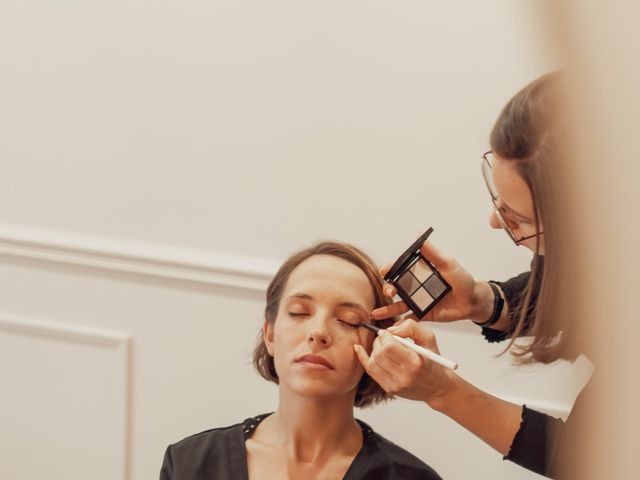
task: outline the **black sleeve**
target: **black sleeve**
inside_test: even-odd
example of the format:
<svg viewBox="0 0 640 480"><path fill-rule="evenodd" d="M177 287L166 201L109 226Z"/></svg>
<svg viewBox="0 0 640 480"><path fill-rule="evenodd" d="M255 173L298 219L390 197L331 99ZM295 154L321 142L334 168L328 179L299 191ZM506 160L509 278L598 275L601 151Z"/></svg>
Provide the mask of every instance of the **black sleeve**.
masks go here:
<svg viewBox="0 0 640 480"><path fill-rule="evenodd" d="M585 439L584 429L588 422L586 416L590 410L585 400L588 396L586 387L578 398L566 422L559 419L528 408L523 405L522 419L520 427L514 438L509 451L504 459L509 460L527 469L550 478L559 480L567 478L563 472L562 468L577 461L576 456L585 451L582 444Z"/></svg>
<svg viewBox="0 0 640 480"><path fill-rule="evenodd" d="M166 450L163 462L160 473L159 480L173 480L174 476L173 475L173 461L171 453L171 447L169 446Z"/></svg>
<svg viewBox="0 0 640 480"><path fill-rule="evenodd" d="M521 425L513 440L510 450L504 458L513 462L527 469L542 475L549 475L548 466L551 460L547 441L549 434L547 432L556 431L564 425L563 421L537 411L530 409L523 405Z"/></svg>
<svg viewBox="0 0 640 480"><path fill-rule="evenodd" d="M518 319L516 314L520 299L529 281L530 272L525 272L504 282L491 281L499 285L504 294L506 300L509 306L509 314L510 326L504 331L495 330L488 327L482 327L482 334L488 342L492 343L502 341L510 337L516 324Z"/></svg>
<svg viewBox="0 0 640 480"><path fill-rule="evenodd" d="M504 294L506 300L508 304L510 326L504 331L499 331L486 327L482 328L482 334L489 343L499 342L511 337L516 327L520 317L520 305L527 292L527 289L530 282L531 272L526 272L503 282L491 281L499 285ZM535 269L536 274L533 284L533 290L523 332L526 332L530 325L537 300L544 268L544 256L534 256L531 263L532 269Z"/></svg>

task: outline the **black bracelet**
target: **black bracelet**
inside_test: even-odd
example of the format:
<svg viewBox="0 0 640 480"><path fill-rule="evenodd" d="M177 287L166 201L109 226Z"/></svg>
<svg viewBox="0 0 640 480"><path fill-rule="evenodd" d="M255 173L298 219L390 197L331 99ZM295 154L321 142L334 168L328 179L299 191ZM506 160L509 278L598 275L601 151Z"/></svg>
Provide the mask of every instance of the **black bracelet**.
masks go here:
<svg viewBox="0 0 640 480"><path fill-rule="evenodd" d="M479 323L474 321L478 326L483 327L489 327L497 323L500 318L504 305L504 300L500 294L498 287L493 282L489 281L488 283L492 290L494 294L494 300L493 311L491 317L486 321Z"/></svg>

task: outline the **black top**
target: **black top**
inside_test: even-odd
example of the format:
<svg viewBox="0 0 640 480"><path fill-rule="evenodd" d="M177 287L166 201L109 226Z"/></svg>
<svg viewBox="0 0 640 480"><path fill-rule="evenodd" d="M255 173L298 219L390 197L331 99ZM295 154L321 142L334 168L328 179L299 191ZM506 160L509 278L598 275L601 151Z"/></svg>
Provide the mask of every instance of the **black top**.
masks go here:
<svg viewBox="0 0 640 480"><path fill-rule="evenodd" d="M250 418L241 423L228 427L212 429L190 436L168 447L166 451L160 474L160 480L217 480L221 479L248 480L248 471L245 441L251 436L259 423L270 414L265 414ZM363 445L343 478L345 480L390 480L394 479L413 480L441 480L440 476L432 469L416 457L376 433L366 423L357 420L363 432Z"/></svg>
<svg viewBox="0 0 640 480"><path fill-rule="evenodd" d="M525 295L531 272L525 272L504 282L491 281L500 286L509 305L509 313L510 327L504 331L500 331L494 330L489 327L482 328L482 333L489 343L499 342L511 337L519 318L519 311L518 306ZM535 256L532 262L536 264L536 278L534 284L534 291L532 294L530 312L537 300L544 265L542 256ZM523 332L525 336L529 325L529 317L526 317Z"/></svg>
<svg viewBox="0 0 640 480"><path fill-rule="evenodd" d="M583 441L582 429L585 422L585 415L588 410L587 403L591 394L588 393L589 388L585 388L578 397L566 422L523 406L521 424L504 459L512 461L532 471L550 478L559 479L565 478L560 471L559 467L572 461L571 455L583 450L577 447ZM518 320L518 306L525 293L531 272L525 272L505 282L494 282L500 285L509 304L510 328L503 332L486 328L482 328L482 333L489 342L498 342L511 337ZM536 301L543 269L543 257L534 257L533 262L537 262L537 273L532 296L532 304ZM529 323L527 317L523 331L525 336Z"/></svg>

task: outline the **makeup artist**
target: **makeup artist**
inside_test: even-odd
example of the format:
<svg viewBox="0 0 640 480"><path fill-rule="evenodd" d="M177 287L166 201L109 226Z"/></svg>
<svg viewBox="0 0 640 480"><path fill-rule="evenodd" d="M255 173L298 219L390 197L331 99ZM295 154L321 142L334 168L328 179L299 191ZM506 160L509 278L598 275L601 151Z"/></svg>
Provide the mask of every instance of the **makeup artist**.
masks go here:
<svg viewBox="0 0 640 480"><path fill-rule="evenodd" d="M519 364L538 362L549 363L559 359L575 360L580 354L570 320L555 314L561 244L554 209L553 179L549 168L559 150L556 142L561 98L559 72L538 78L515 95L504 108L496 122L490 137L491 150L482 156L482 172L494 207L489 220L491 227L504 230L516 244L530 249L534 253L530 271L503 282L477 280L453 259L442 254L427 240L421 248L421 253L433 264L452 287L452 291L421 319L409 317L388 330L397 335L412 338L417 343L439 353L435 337L431 330L418 325L417 321L448 322L470 320L477 324L488 342L508 341L507 347ZM376 340L370 356L364 349L354 346L357 355L369 375L388 392L410 399L420 400L457 422L512 461L528 469L551 478L563 478L560 468L578 451L586 391L581 392L566 422L490 395L464 380L455 373L420 356L396 342L386 332ZM372 311L372 317L378 320L406 313L409 309L403 301ZM384 292L389 296L396 296L394 286L387 284ZM533 337L527 344L513 343L522 336Z"/></svg>

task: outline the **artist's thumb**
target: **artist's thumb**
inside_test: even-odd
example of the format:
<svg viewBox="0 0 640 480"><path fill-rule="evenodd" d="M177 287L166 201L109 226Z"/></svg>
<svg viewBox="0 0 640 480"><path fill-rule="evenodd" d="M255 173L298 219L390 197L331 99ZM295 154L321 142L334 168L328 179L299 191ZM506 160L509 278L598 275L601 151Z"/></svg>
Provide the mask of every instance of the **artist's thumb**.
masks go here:
<svg viewBox="0 0 640 480"><path fill-rule="evenodd" d="M427 240L423 244L420 249L422 255L430 261L437 269L442 270L447 270L451 269L454 261L450 258L441 253L431 242Z"/></svg>

